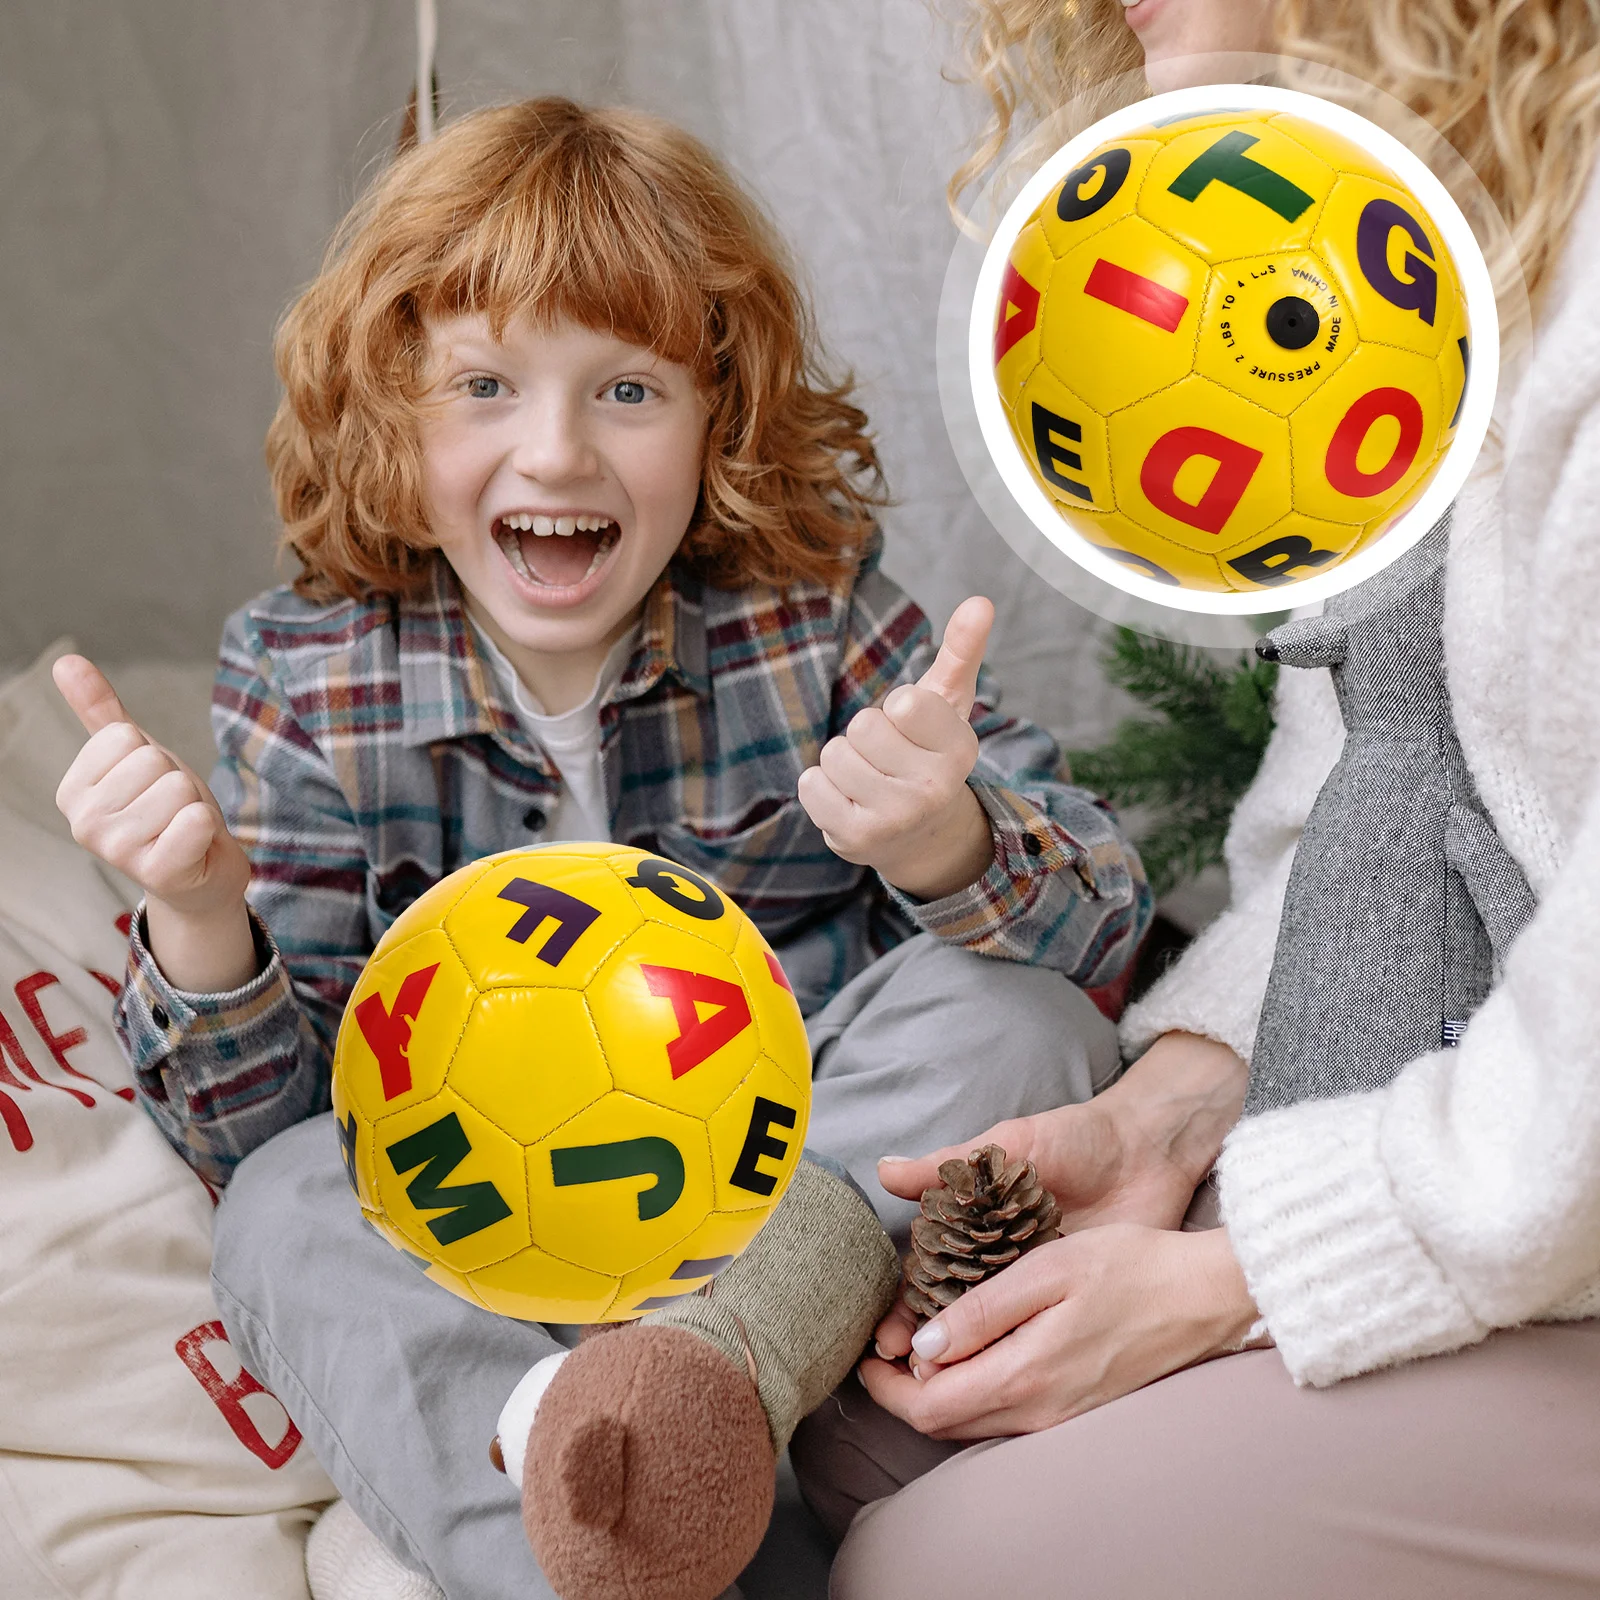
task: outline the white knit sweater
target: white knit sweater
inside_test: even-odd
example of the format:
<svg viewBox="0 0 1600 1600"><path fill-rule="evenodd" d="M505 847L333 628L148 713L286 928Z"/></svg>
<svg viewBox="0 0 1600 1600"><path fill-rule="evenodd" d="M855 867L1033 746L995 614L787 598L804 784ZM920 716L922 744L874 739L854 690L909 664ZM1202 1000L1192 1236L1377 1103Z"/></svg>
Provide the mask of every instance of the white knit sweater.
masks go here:
<svg viewBox="0 0 1600 1600"><path fill-rule="evenodd" d="M1447 578L1444 646L1458 736L1485 803L1541 902L1459 1048L1417 1058L1384 1090L1285 1108L1242 1123L1227 1140L1220 1166L1223 1217L1255 1298L1295 1381L1316 1384L1476 1342L1493 1329L1532 1320L1600 1315L1600 180L1591 181L1542 316L1518 398L1522 417L1503 480L1474 479L1458 498ZM1287 670L1280 676L1279 725L1257 778L1237 809L1227 847L1235 901L1122 1025L1130 1054L1172 1028L1210 1035L1250 1058L1293 851L1311 805L1337 755L1344 732L1327 674Z"/></svg>

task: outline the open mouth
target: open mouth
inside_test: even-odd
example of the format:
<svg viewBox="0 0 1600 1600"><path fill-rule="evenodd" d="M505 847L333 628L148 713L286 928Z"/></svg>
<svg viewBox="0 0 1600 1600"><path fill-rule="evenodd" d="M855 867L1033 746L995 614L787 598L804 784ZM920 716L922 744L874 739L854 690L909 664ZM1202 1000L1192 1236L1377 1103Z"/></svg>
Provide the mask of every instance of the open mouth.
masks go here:
<svg viewBox="0 0 1600 1600"><path fill-rule="evenodd" d="M495 519L491 533L515 572L528 582L545 588L568 589L580 585L600 569L619 539L620 531L616 522L599 514L565 514L557 516L518 512Z"/></svg>

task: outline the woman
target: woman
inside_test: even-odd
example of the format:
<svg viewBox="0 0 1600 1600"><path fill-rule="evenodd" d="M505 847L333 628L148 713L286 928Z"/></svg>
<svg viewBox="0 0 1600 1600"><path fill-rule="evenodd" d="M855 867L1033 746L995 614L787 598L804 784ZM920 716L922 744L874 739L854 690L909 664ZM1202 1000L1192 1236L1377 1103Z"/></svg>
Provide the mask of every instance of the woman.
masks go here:
<svg viewBox="0 0 1600 1600"><path fill-rule="evenodd" d="M989 0L974 27L1002 138L1015 102L1046 108L1141 57L1154 88L1190 81L1193 51L1270 49L1339 66L1409 103L1454 142L1496 199L1520 254L1536 312L1520 439L1499 483L1475 478L1412 563L1274 640L1288 665L1339 662L1338 701L1323 671L1284 671L1276 737L1228 842L1235 902L1123 1025L1129 1072L1096 1101L978 1133L1036 1161L1076 1230L1031 1254L916 1333L904 1312L879 1327L879 1355L794 1444L807 1494L838 1530L863 1503L834 1569L833 1600L990 1593L1024 1596L1556 1596L1600 1589L1600 1166L1600 705L1591 688L1600 672L1600 320L1600 187L1590 179L1600 127L1600 14L1586 0L1136 0ZM1408 761L1451 783L1421 876L1368 825L1428 807L1394 783ZM1364 699L1376 662L1414 665L1410 726L1387 726ZM911 1197L966 1146L880 1168L886 1187ZM1333 996L1372 1057L1351 1073L1347 1032L1328 1021L1328 971L1366 971ZM1395 929L1416 948L1392 970L1355 944ZM1433 1036L1418 1046L1414 1013L1431 1004ZM1405 985L1425 969L1444 976L1432 995ZM1197 1215L1219 1190L1222 1227Z"/></svg>

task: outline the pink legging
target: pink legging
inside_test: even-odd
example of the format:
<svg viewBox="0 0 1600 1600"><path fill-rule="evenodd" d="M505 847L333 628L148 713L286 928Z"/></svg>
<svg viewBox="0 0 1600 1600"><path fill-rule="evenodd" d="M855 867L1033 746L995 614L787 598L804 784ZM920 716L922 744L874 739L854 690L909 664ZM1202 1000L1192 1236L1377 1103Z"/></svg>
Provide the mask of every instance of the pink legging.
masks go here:
<svg viewBox="0 0 1600 1600"><path fill-rule="evenodd" d="M1600 1595L1600 1320L1502 1331L1477 1347L1315 1390L1295 1388L1275 1350L1229 1356L1182 1372L1046 1432L959 1449L924 1439L877 1408L853 1380L804 1424L791 1449L806 1497L837 1534L849 1529L832 1573L833 1600L1288 1600L1535 1600Z"/></svg>

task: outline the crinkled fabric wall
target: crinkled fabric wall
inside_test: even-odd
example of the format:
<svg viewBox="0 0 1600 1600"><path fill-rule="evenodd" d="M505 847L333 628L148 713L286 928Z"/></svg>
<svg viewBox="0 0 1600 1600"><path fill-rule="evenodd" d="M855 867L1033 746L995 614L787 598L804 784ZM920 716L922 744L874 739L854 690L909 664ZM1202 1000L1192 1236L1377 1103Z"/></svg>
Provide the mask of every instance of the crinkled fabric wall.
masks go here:
<svg viewBox="0 0 1600 1600"><path fill-rule="evenodd" d="M389 151L415 66L412 7L403 0L275 0L264 6L208 0L57 0L0 12L0 304L6 359L0 365L0 663L22 660L65 631L108 662L207 658L225 613L274 579L273 528L260 444L274 401L270 330L363 178ZM994 653L1013 704L1077 740L1092 739L1120 709L1094 668L1100 629L1085 613L1031 579L970 500L946 439L935 388L934 315L953 236L942 188L980 114L975 94L941 79L952 44L920 0L439 0L439 75L446 112L539 91L637 103L680 120L721 151L763 198L800 256L831 358L855 371L882 442L897 506L887 516L890 568L940 621L966 592L988 592L1001 609Z"/></svg>

